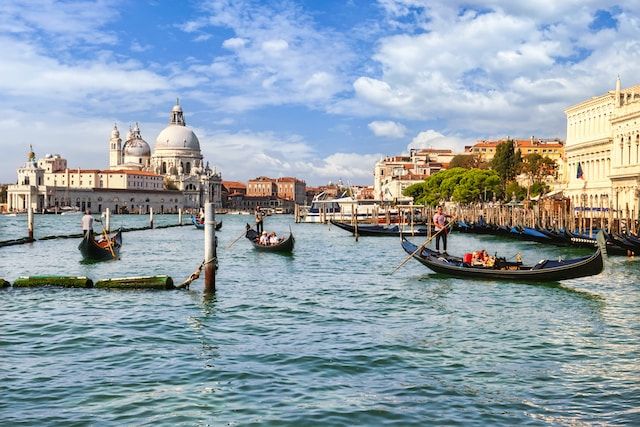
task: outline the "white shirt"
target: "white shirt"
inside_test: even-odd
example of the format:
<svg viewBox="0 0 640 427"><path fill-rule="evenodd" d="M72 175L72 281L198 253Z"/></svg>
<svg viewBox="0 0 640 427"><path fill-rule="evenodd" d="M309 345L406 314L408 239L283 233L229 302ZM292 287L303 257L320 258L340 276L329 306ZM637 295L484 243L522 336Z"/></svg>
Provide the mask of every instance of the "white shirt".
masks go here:
<svg viewBox="0 0 640 427"><path fill-rule="evenodd" d="M81 219L82 229L84 231L92 230L93 228L93 221L94 221L93 217L89 214L85 214Z"/></svg>

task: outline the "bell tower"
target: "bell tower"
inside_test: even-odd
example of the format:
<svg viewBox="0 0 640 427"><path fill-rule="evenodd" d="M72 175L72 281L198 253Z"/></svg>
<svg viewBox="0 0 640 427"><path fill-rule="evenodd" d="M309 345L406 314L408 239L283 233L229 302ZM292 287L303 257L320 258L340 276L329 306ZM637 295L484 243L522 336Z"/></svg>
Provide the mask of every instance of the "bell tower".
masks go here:
<svg viewBox="0 0 640 427"><path fill-rule="evenodd" d="M117 169L122 163L122 141L120 137L119 131L115 123L113 129L111 132L111 136L109 142L110 147L109 152L109 169Z"/></svg>

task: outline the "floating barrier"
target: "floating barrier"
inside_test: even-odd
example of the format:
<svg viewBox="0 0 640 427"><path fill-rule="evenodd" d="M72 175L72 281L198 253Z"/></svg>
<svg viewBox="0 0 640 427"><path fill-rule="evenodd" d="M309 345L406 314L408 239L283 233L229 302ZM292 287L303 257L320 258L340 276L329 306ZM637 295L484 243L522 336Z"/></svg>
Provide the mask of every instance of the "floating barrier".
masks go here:
<svg viewBox="0 0 640 427"><path fill-rule="evenodd" d="M162 276L151 276L116 278L101 280L96 281L95 286L97 288L126 289L144 289L167 290L176 289L173 283L173 279L169 276L164 275Z"/></svg>
<svg viewBox="0 0 640 427"><path fill-rule="evenodd" d="M33 276L23 277L25 276L17 278L13 285L15 287L29 287L52 286L76 288L89 288L93 287L93 281L87 277L81 276Z"/></svg>
<svg viewBox="0 0 640 427"><path fill-rule="evenodd" d="M28 237L23 237L25 238L14 239L0 242L0 247L3 246L7 246L23 244L32 242L35 240Z"/></svg>
<svg viewBox="0 0 640 427"><path fill-rule="evenodd" d="M7 281L1 278L0 279L0 288L9 287L11 285L10 282Z"/></svg>

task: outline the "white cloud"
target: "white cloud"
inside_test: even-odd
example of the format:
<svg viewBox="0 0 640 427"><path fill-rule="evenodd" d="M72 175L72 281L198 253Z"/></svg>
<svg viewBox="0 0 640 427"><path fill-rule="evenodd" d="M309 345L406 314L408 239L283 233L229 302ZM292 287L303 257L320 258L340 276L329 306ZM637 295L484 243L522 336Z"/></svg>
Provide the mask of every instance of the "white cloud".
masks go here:
<svg viewBox="0 0 640 427"><path fill-rule="evenodd" d="M324 108L342 92L349 89L349 73L355 57L349 45L347 36L326 28L320 28L301 7L292 3L260 3L237 0L233 2L209 2L204 7L210 24L231 30L235 36L223 42L223 47L231 51L223 60L234 71L225 78L211 82L213 87L221 90L230 96L216 98L216 108L224 111L250 109L271 105L296 104ZM251 15L245 12L251 8Z"/></svg>
<svg viewBox="0 0 640 427"><path fill-rule="evenodd" d="M378 70L354 79L355 102L362 104L359 108L344 102L340 112L352 110L387 114L399 118L440 121L443 126L470 135L483 136L489 133L532 134L564 137L564 108L589 96L598 95L612 88L617 73L629 76L628 85L635 84L630 77L640 74L640 64L627 60L629 55L640 54L640 45L637 40L640 29L640 22L632 12L638 12L640 4L624 2L619 5L625 11L616 15L618 29L603 29L596 34L589 29L597 9L609 9L612 4L602 1L581 2L576 0L564 2L545 1L544 8L536 1L511 2L506 0L433 2L414 0L379 0L380 4L387 13L389 27L406 29L395 35L381 38L372 57L379 65ZM402 25L412 23L411 31Z"/></svg>
<svg viewBox="0 0 640 427"><path fill-rule="evenodd" d="M411 142L407 147L407 151L414 149L436 148L437 149L452 149L456 152L463 151L465 145L470 145L476 142L475 140L466 139L453 136L446 136L432 129L431 130L423 131L414 137Z"/></svg>
<svg viewBox="0 0 640 427"><path fill-rule="evenodd" d="M262 48L267 54L272 55L278 55L282 52L288 49L289 45L287 41L280 39L274 40L267 40L262 43Z"/></svg>
<svg viewBox="0 0 640 427"><path fill-rule="evenodd" d="M406 132L406 127L399 123L392 121L373 121L368 124L369 129L377 136L383 137L394 138L403 138Z"/></svg>
<svg viewBox="0 0 640 427"><path fill-rule="evenodd" d="M143 45L136 40L135 40L131 43L130 49L134 52L139 53L144 52L149 50L154 46L152 46L148 44Z"/></svg>
<svg viewBox="0 0 640 427"><path fill-rule="evenodd" d="M280 137L272 133L253 133L249 132L233 133L224 132L208 133L201 129L196 129L205 158L222 170L224 179L235 180L243 180L262 175L275 177L286 176L296 176L307 181L311 186L341 179L355 183L371 184L374 164L384 155L378 154L337 153L321 158L308 142L297 136Z"/></svg>
<svg viewBox="0 0 640 427"><path fill-rule="evenodd" d="M222 46L227 49L234 50L243 48L247 43L247 40L240 38L235 37L237 38L231 38L224 41L223 40Z"/></svg>

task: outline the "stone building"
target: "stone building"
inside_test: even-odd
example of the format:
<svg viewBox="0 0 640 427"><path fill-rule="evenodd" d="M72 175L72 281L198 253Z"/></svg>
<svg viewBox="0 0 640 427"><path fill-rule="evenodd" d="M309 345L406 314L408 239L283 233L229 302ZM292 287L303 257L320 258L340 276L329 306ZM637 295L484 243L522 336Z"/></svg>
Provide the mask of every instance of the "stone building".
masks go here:
<svg viewBox="0 0 640 427"><path fill-rule="evenodd" d="M213 202L215 207L221 207L221 175L210 168L208 162L204 164L198 138L192 130L186 127L182 108L177 101L170 114L168 126L158 134L153 152L142 136L138 122L130 129L123 144L117 125L112 129L109 140L109 168L105 170L69 169L66 160L59 155L47 155L36 162L33 150L29 153L27 162L18 170L18 183L8 187L9 211L25 211L30 206L37 211L58 209L71 207L101 211L108 208L115 213L148 212L151 207L157 212L176 212L180 209L199 209L206 202Z"/></svg>
<svg viewBox="0 0 640 427"><path fill-rule="evenodd" d="M622 90L619 77L614 88L601 96L596 96L566 109L567 123L567 142L566 146L567 166L567 182L565 194L570 197L574 206L597 212L607 211L611 207L617 216L637 218L640 211L639 203L640 173L640 84Z"/></svg>
<svg viewBox="0 0 640 427"><path fill-rule="evenodd" d="M374 174L374 197L379 200L399 200L405 198L402 194L403 190L413 184L421 182L431 175L441 170L446 167L454 155L453 150L449 149L412 149L408 155L390 156L384 158L375 163Z"/></svg>

